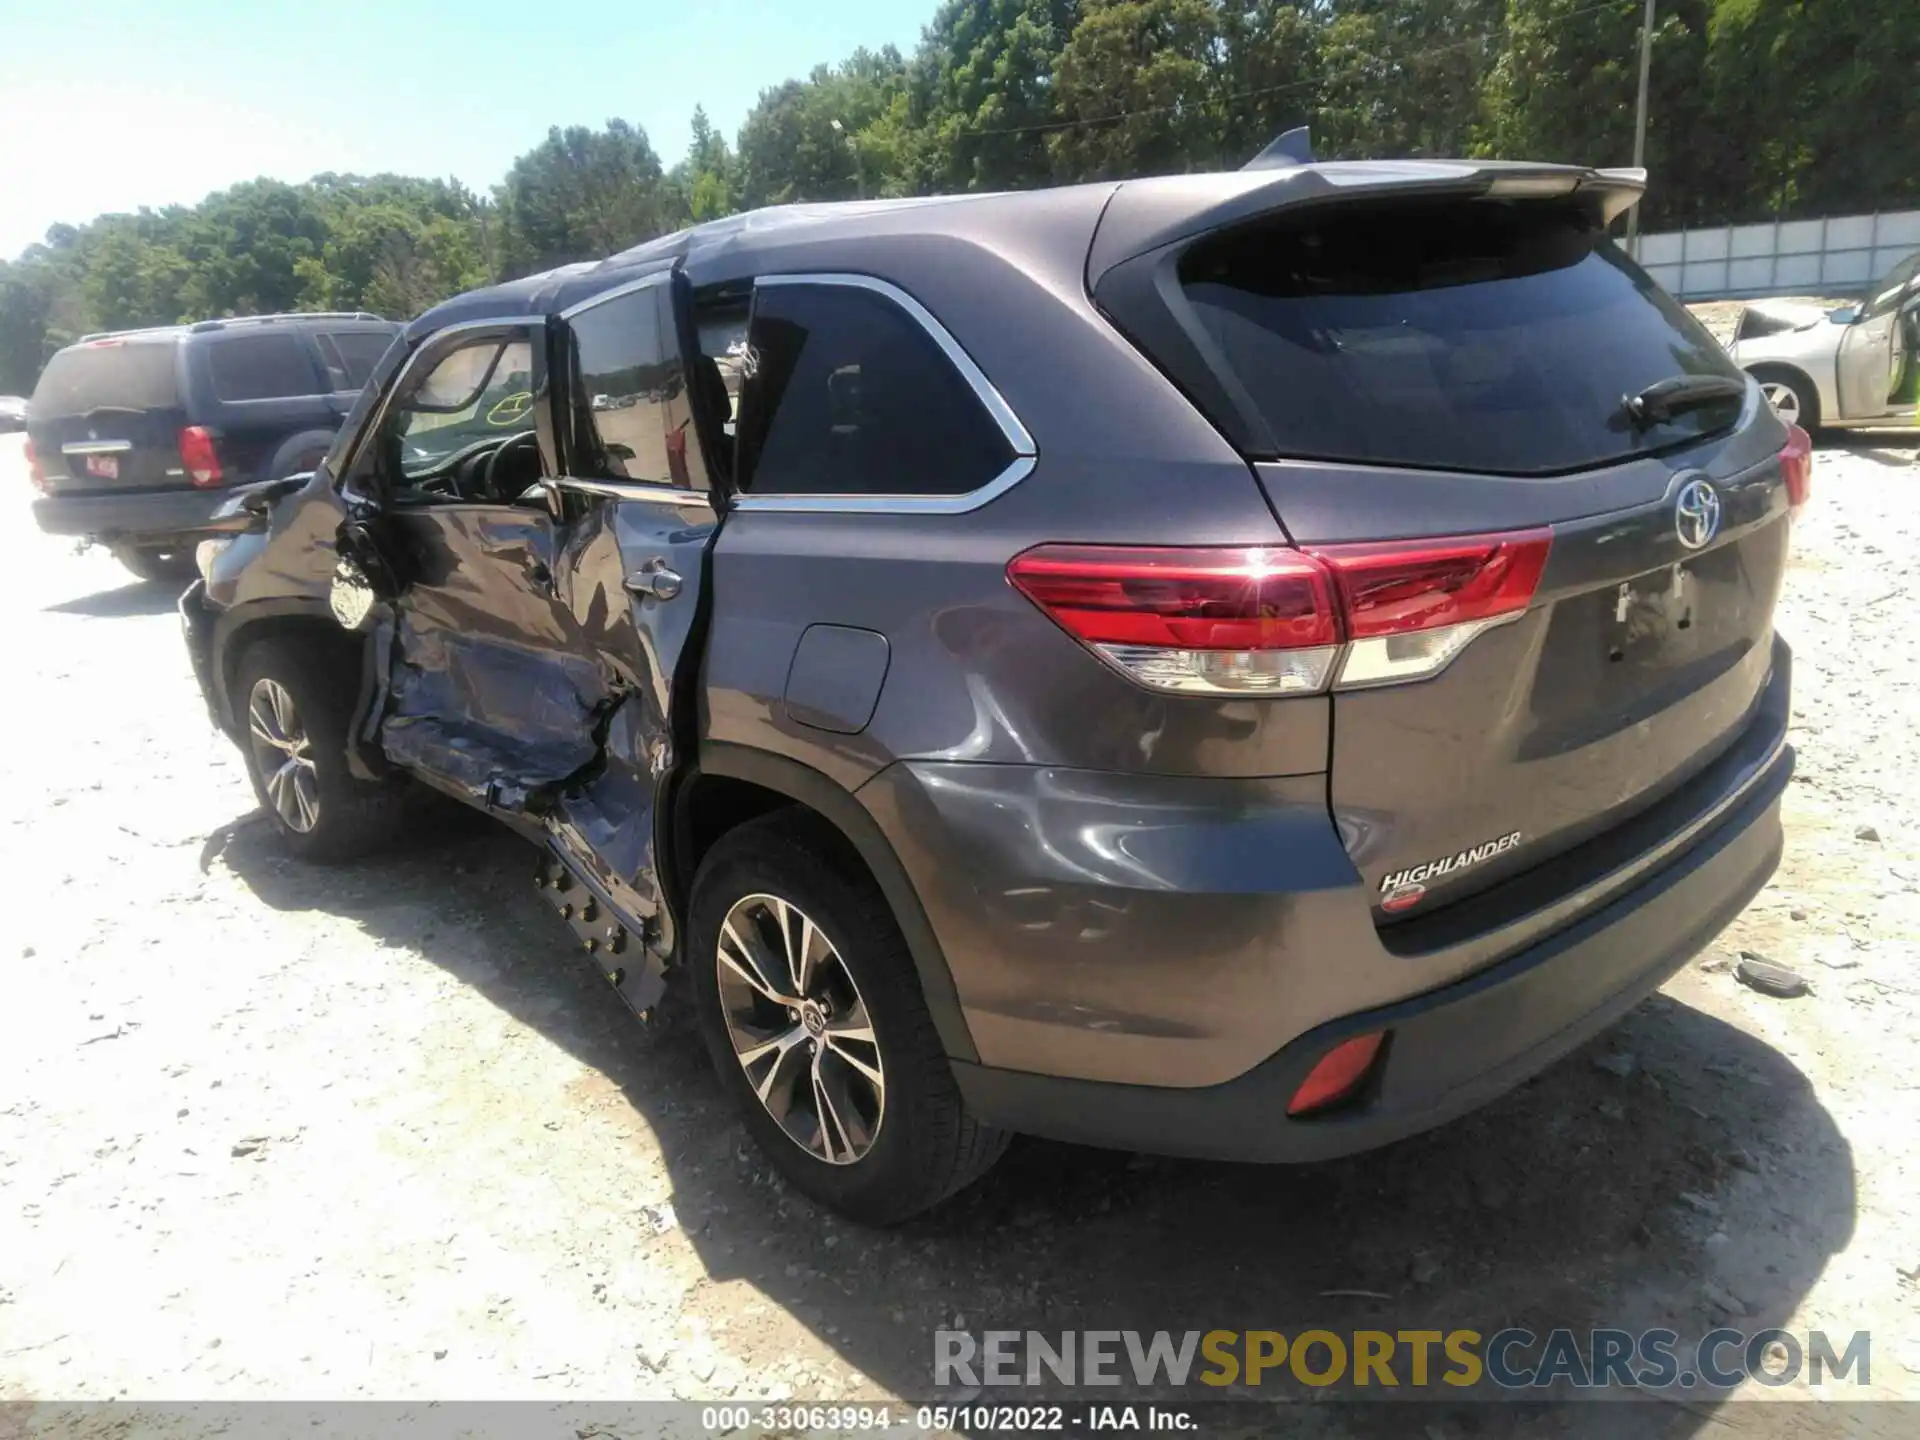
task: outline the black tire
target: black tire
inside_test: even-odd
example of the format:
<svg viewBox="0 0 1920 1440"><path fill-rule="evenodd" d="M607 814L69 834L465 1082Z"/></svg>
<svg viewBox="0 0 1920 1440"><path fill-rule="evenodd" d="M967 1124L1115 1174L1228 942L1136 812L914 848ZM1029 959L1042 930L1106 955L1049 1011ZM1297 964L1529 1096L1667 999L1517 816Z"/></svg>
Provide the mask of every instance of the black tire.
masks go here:
<svg viewBox="0 0 1920 1440"><path fill-rule="evenodd" d="M263 638L243 653L231 693L242 752L258 800L286 850L300 859L322 861L351 858L377 848L399 833L409 815L410 791L402 779L374 784L357 780L349 770L345 742L358 692L358 670L343 658L331 656L320 647ZM263 769L263 752L272 748L256 739L252 723L255 695L264 680L279 685L290 701L306 756L311 759L314 818L304 830L284 813Z"/></svg>
<svg viewBox="0 0 1920 1440"><path fill-rule="evenodd" d="M925 1210L976 1180L1000 1157L1011 1137L978 1121L967 1110L919 989L911 957L888 904L836 835L802 812L788 810L761 817L728 833L707 854L694 881L686 959L702 1034L721 1081L762 1150L794 1187L828 1208L870 1225L893 1225ZM799 908L826 936L866 1007L884 1080L884 1104L866 1152L850 1162L829 1163L788 1134L760 1100L735 1052L721 995L718 956L721 926L737 901L768 894Z"/></svg>
<svg viewBox="0 0 1920 1440"><path fill-rule="evenodd" d="M187 583L197 575L193 545L165 547L139 546L123 542L114 545L111 550L116 559L135 576L146 581Z"/></svg>
<svg viewBox="0 0 1920 1440"><path fill-rule="evenodd" d="M1788 367L1761 365L1749 372L1765 387L1781 387L1791 392L1797 416L1792 420L1811 435L1817 432L1821 423L1820 403L1817 390L1806 376Z"/></svg>

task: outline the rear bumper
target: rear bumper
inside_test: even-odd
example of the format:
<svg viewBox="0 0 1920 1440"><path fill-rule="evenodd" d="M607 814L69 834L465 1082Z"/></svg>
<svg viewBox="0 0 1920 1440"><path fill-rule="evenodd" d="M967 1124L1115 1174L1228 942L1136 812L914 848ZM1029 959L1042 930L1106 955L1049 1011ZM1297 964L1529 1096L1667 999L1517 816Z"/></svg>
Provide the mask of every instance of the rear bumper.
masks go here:
<svg viewBox="0 0 1920 1440"><path fill-rule="evenodd" d="M31 505L36 522L45 533L160 544L185 541L214 531L213 513L230 497L224 489L195 490L189 489L120 494L112 492L57 494L36 499Z"/></svg>
<svg viewBox="0 0 1920 1440"><path fill-rule="evenodd" d="M1679 860L1647 882L1570 929L1467 979L1394 1005L1354 1014L1313 1029L1234 1081L1196 1089L1135 1086L1042 1076L955 1062L956 1077L970 1106L982 1119L1006 1128L1079 1143L1178 1155L1279 1162L1313 1161L1373 1148L1449 1121L1512 1088L1621 1018L1710 941L1767 883L1782 853L1779 800L1792 773L1793 753L1783 749L1738 806ZM1384 1029L1392 1036L1364 1102L1323 1119L1290 1120L1285 1105L1316 1062L1345 1038Z"/></svg>
<svg viewBox="0 0 1920 1440"><path fill-rule="evenodd" d="M1324 776L1212 781L915 761L887 767L856 795L892 845L925 908L978 1056L953 1062L963 1092L980 1117L1012 1130L1113 1147L1227 1158L1305 1161L1367 1148L1437 1125L1512 1087L1619 1018L1709 942L1769 880L1781 853L1780 800L1794 767L1785 739L1791 696L1791 653L1776 640L1771 678L1735 742L1679 790L1608 834L1414 924L1376 929L1368 895L1327 814ZM1340 1040L1375 1030L1392 1034L1363 1099L1337 1114L1293 1121L1284 1107L1311 1067Z"/></svg>

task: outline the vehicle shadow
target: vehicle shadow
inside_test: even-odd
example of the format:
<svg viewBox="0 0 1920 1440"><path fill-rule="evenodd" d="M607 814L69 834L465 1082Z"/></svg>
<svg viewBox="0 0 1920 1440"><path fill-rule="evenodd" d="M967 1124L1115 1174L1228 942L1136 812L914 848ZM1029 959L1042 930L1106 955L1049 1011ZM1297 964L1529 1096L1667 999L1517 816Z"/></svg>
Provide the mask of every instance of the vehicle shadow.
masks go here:
<svg viewBox="0 0 1920 1440"><path fill-rule="evenodd" d="M1841 450L1890 468L1909 468L1920 462L1920 434L1908 428L1900 430L1824 432L1816 444L1816 451Z"/></svg>
<svg viewBox="0 0 1920 1440"><path fill-rule="evenodd" d="M185 587L181 582L170 581L139 581L41 607L45 613L74 615L95 618L122 618L159 615L174 610Z"/></svg>
<svg viewBox="0 0 1920 1440"><path fill-rule="evenodd" d="M269 907L347 915L376 937L411 947L606 1078L643 1119L674 1186L673 1209L712 1281L688 1296L687 1312L720 1314L741 1280L804 1324L858 1373L909 1399L933 1399L934 1330L1185 1330L1530 1329L1667 1326L1692 1339L1723 1323L1751 1333L1785 1323L1854 1228L1855 1174L1850 1148L1799 1069L1761 1040L1663 995L1527 1086L1456 1124L1369 1155L1293 1169L1171 1161L1021 1139L982 1184L895 1232L869 1231L822 1213L772 1175L732 1117L691 1026L678 1017L644 1030L588 964L532 887L533 849L477 817L403 850L346 868L318 869L282 859L263 821L242 821L209 839L202 867L220 859ZM1456 1434L1530 1434L1516 1405L1314 1405L1314 1434ZM1638 1406L1590 1404L1556 1416L1553 1434L1688 1435L1716 1424L1714 1403L1702 1396L1653 1416ZM481 918L454 937L391 932L397 899L431 897ZM1265 1407L1247 1404L1248 1434L1264 1429ZM1126 1387L1079 1399L1126 1400ZM1217 1399L1194 1384L1182 1400Z"/></svg>

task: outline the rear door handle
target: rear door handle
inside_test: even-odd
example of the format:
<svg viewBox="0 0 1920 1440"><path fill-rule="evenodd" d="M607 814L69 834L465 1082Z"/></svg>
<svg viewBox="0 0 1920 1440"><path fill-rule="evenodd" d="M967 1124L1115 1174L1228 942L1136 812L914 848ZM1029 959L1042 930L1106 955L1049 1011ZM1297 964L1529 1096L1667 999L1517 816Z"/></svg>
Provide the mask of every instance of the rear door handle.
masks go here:
<svg viewBox="0 0 1920 1440"><path fill-rule="evenodd" d="M645 563L642 568L628 575L624 582L626 588L635 595L648 596L664 601L672 600L680 593L683 581L681 576L669 568L664 560L656 558Z"/></svg>

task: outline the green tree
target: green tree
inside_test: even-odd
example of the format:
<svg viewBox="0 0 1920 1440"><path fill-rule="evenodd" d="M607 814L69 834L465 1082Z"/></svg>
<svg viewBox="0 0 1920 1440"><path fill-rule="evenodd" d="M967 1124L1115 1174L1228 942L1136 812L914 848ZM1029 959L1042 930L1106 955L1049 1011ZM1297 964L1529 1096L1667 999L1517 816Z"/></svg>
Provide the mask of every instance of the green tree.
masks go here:
<svg viewBox="0 0 1920 1440"><path fill-rule="evenodd" d="M1208 0L1085 0L1079 20L1059 58L1056 74L1057 100L1061 118L1071 124L1050 133L1048 143L1054 166L1063 178L1086 179L1180 172L1194 168L1196 159L1218 148L1212 103L1220 38L1219 8Z"/></svg>
<svg viewBox="0 0 1920 1440"><path fill-rule="evenodd" d="M1042 184L1053 176L1047 136L1059 119L1054 79L1060 55L1079 19L1081 0L944 0L929 23L911 67L911 99L916 137L908 163L918 187L951 190L997 190Z"/></svg>
<svg viewBox="0 0 1920 1440"><path fill-rule="evenodd" d="M576 261L603 258L661 233L673 215L662 166L643 128L615 118L602 131L581 127L551 128L543 144L515 159L497 193L503 266L510 274L537 271Z"/></svg>
<svg viewBox="0 0 1920 1440"><path fill-rule="evenodd" d="M839 66L817 66L805 81L790 81L762 93L739 132L740 197L747 208L770 204L850 199L857 196L912 193L906 170L909 106L905 63L897 51L890 46L878 51L861 49Z"/></svg>

